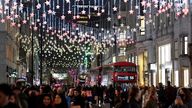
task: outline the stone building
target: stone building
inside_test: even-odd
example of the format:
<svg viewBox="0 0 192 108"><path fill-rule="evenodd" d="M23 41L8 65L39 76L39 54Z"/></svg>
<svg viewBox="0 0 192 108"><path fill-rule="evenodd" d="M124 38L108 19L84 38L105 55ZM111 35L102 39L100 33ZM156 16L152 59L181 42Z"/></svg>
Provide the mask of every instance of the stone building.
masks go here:
<svg viewBox="0 0 192 108"><path fill-rule="evenodd" d="M137 46L136 44L139 63L139 71L143 72L144 85L156 85L160 82L162 82L165 86L167 83L167 81L171 81L173 85L179 86L183 86L187 87L191 85L190 80L191 82L191 66L189 54L189 49L188 47L191 42L191 12L187 13L188 14L182 13L184 14L178 15L173 9L172 7L165 12L159 13L153 11L149 12L146 16L144 16L145 21L144 26L145 24L145 35L138 35L137 38ZM155 10L155 7L151 7L152 10Z"/></svg>
<svg viewBox="0 0 192 108"><path fill-rule="evenodd" d="M16 38L19 34L19 29L8 26L10 25L9 22L5 22L7 23L1 23L0 26L0 36L1 34L0 43L0 82L9 83L13 83L18 74L18 67L17 63L18 51L18 44L16 40Z"/></svg>

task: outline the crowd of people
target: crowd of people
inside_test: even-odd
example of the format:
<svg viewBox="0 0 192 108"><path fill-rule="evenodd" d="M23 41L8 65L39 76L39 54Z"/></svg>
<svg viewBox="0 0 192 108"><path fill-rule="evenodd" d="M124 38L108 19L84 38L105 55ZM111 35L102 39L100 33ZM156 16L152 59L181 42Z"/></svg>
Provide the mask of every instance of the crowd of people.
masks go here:
<svg viewBox="0 0 192 108"><path fill-rule="evenodd" d="M65 87L52 87L48 85L36 86L25 86L20 87L13 85L4 84L0 84L0 108L100 108L156 108L192 108L192 89L180 87L180 88L175 87L171 86L170 82L168 81L167 86L163 86L161 82L157 87L152 86L150 87L141 87L135 86L124 88L119 87L114 87L111 85L108 87L106 87L99 85L91 87L89 86Z"/></svg>
<svg viewBox="0 0 192 108"><path fill-rule="evenodd" d="M115 106L115 108L192 108L192 89L188 88L180 87L178 88L170 85L172 84L168 81L167 84L167 86L163 86L163 84L161 83L156 87L153 86L149 87L143 87L137 88L139 87L133 87L131 88L127 91L120 93L119 100Z"/></svg>

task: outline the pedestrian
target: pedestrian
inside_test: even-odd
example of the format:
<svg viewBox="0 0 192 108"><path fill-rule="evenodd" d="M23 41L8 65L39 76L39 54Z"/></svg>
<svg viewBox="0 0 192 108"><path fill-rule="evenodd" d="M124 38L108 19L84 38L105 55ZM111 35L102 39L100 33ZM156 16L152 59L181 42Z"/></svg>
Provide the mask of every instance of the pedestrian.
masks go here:
<svg viewBox="0 0 192 108"><path fill-rule="evenodd" d="M173 104L168 107L171 108L190 108L192 107L187 107L183 102L180 96L177 96Z"/></svg>
<svg viewBox="0 0 192 108"><path fill-rule="evenodd" d="M40 107L38 108L53 108L52 103L52 99L51 94L42 94L42 98Z"/></svg>
<svg viewBox="0 0 192 108"><path fill-rule="evenodd" d="M85 100L81 95L80 90L76 89L74 89L74 96L72 100L71 101L71 105L74 106L80 106L82 108L86 107L85 106Z"/></svg>
<svg viewBox="0 0 192 108"><path fill-rule="evenodd" d="M124 92L120 94L120 102L115 105L115 108L129 108L128 99L128 92Z"/></svg>
<svg viewBox="0 0 192 108"><path fill-rule="evenodd" d="M71 101L74 95L74 93L73 88L70 88L66 97L67 105L68 103L68 108L70 108L71 104Z"/></svg>
<svg viewBox="0 0 192 108"><path fill-rule="evenodd" d="M165 108L168 108L174 101L176 97L177 92L176 87L175 89L172 85L171 87L171 82L169 81L167 81L167 87L165 89L165 98L166 96L165 100L166 98L165 104Z"/></svg>
<svg viewBox="0 0 192 108"><path fill-rule="evenodd" d="M129 102L130 106L129 104L130 108L141 108L140 96L140 92L138 87L132 87L131 94L130 95L131 97Z"/></svg>
<svg viewBox="0 0 192 108"><path fill-rule="evenodd" d="M28 100L28 104L29 108L37 108L39 105L41 101L40 102L41 99L40 92L39 92L37 87L33 86L34 87L31 87L28 94L29 96Z"/></svg>
<svg viewBox="0 0 192 108"><path fill-rule="evenodd" d="M185 104L188 108L192 108L192 96L190 91L188 90L190 89L185 88L181 88L179 89L178 90L178 94L176 95L180 96L183 102L183 104Z"/></svg>
<svg viewBox="0 0 192 108"><path fill-rule="evenodd" d="M112 108L114 105L115 100L114 102L115 94L115 90L112 84L108 87L110 88L108 89L106 94L107 96L108 98L109 96L110 108Z"/></svg>
<svg viewBox="0 0 192 108"><path fill-rule="evenodd" d="M166 100L165 99L165 90L162 83L159 83L157 92L158 96L159 105L161 105L158 107L163 108L165 107Z"/></svg>
<svg viewBox="0 0 192 108"><path fill-rule="evenodd" d="M20 108L28 108L28 104L27 99L28 99L26 94L23 92L22 92L20 88L16 87L12 89L14 90L12 90L13 92L14 97L15 95L17 106L18 104Z"/></svg>
<svg viewBox="0 0 192 108"><path fill-rule="evenodd" d="M150 94L147 102L144 108L159 108L158 101L157 92L156 94L156 89L155 88L151 88L150 90Z"/></svg>
<svg viewBox="0 0 192 108"><path fill-rule="evenodd" d="M142 91L141 97L142 95L141 99L142 98L141 102L142 100L142 108L144 108L146 105L148 101L150 96L149 97L150 93L150 88L146 86L144 88L143 87L141 91Z"/></svg>
<svg viewBox="0 0 192 108"><path fill-rule="evenodd" d="M54 108L68 108L67 102L64 94L56 94L54 101L54 106L53 104Z"/></svg>
<svg viewBox="0 0 192 108"><path fill-rule="evenodd" d="M19 108L19 106L14 103L10 102L10 100L9 100L12 93L11 87L7 84L0 84L0 108Z"/></svg>

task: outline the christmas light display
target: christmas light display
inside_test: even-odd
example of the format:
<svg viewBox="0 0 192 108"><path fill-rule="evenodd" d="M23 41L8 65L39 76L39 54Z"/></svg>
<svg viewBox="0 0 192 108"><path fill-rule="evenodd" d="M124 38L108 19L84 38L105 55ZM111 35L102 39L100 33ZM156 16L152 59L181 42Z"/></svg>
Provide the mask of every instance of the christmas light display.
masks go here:
<svg viewBox="0 0 192 108"><path fill-rule="evenodd" d="M170 17L169 11L172 11L176 13L176 18L188 15L189 11L189 7L188 0L124 0L110 0L112 1L104 0L0 0L0 22L4 23L9 20L11 27L21 27L28 24L31 30L37 33L34 39L38 41L40 38L39 36L43 35L43 52L41 52L46 61L48 65L53 67L57 66L70 67L78 66L85 58L85 51L94 52L96 48L97 52L104 52L106 48L114 46L114 38L112 38L112 35L116 34L113 28L109 29L101 27L98 23L90 26L87 26L83 24L78 24L77 20L83 17L83 15L88 17L88 21L93 17L97 16L98 19L101 19L103 15L107 15L106 21L106 25L114 19L122 19L121 12L122 2L127 6L127 11L129 15L135 15L138 19L140 16L140 11L143 11L144 15L151 16L152 14L159 15L166 13L167 17ZM24 35L20 35L19 39L21 40L22 46L25 50L29 50L30 46L31 38L32 37ZM136 32L140 28L138 23L137 28L128 28L124 31ZM119 44L129 44L135 41L127 37L127 41L123 42L123 43L118 40ZM121 22L120 27L129 26L129 25ZM39 45L35 44L36 51L39 52ZM153 23L152 19L145 24ZM92 60L94 55L88 58ZM102 36L97 36L100 32Z"/></svg>

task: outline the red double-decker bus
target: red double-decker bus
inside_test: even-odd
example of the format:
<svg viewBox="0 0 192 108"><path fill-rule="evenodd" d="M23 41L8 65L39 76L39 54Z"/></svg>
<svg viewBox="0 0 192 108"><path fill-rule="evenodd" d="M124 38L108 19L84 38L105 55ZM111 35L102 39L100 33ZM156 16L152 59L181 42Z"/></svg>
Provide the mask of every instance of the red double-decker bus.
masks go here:
<svg viewBox="0 0 192 108"><path fill-rule="evenodd" d="M118 62L114 63L108 65L112 67L112 70L111 71L113 83L122 83L133 84L137 84L138 73L137 72L137 65L133 63L129 62Z"/></svg>
<svg viewBox="0 0 192 108"><path fill-rule="evenodd" d="M98 75L99 77L100 75L101 80L100 78L102 84L107 85L112 84L116 86L118 85L119 86L123 87L123 88L130 85L134 85L137 84L138 79L137 66L136 64L129 62L114 62L116 63L112 63L107 65L103 65L102 67L100 66L95 68L93 73L92 74L92 75L97 73L97 79L99 79Z"/></svg>

